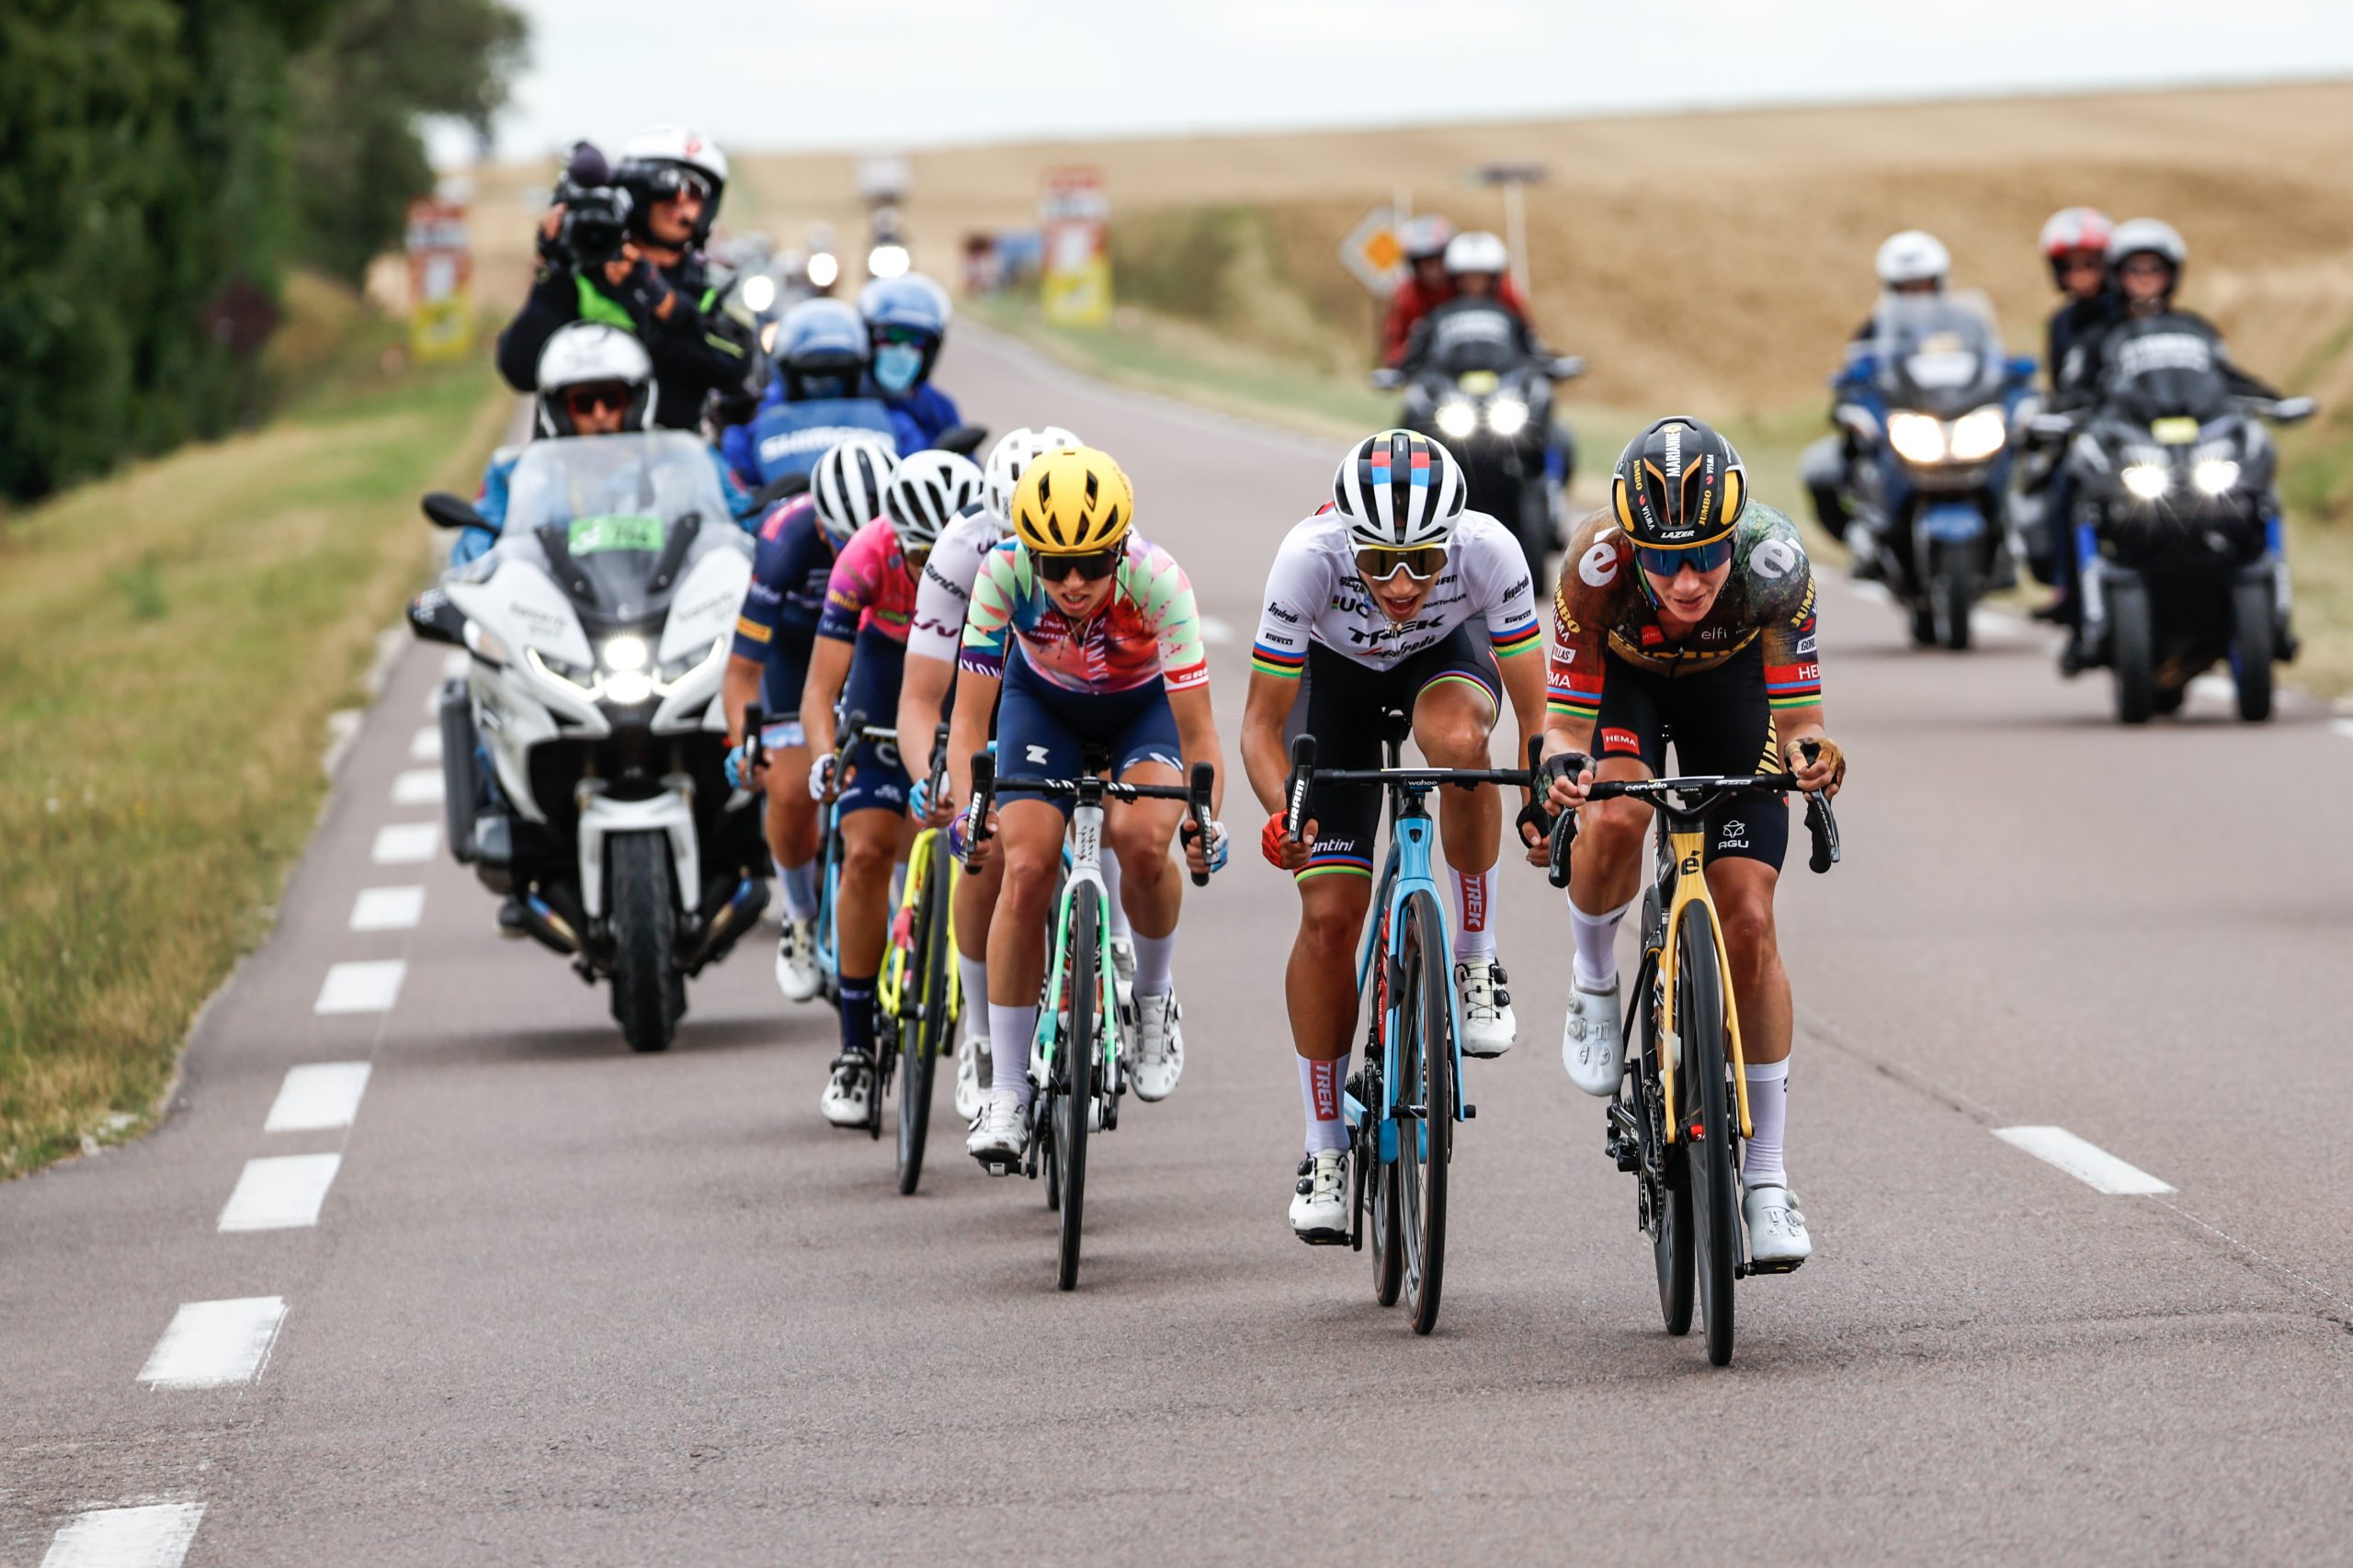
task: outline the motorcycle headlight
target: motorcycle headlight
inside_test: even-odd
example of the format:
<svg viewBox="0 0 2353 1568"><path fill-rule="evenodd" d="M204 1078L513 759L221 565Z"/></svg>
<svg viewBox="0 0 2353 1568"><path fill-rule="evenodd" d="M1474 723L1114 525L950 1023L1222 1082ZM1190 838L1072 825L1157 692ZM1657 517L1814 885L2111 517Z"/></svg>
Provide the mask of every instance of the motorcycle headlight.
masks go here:
<svg viewBox="0 0 2353 1568"><path fill-rule="evenodd" d="M1952 460L1962 462L1981 461L2001 450L2006 440L2006 422L2002 409L1997 405L1989 405L1972 411L1956 422L1951 434L1949 448Z"/></svg>
<svg viewBox="0 0 2353 1568"><path fill-rule="evenodd" d="M631 706L648 701L654 694L654 683L652 677L642 671L624 671L611 674L603 682L603 697L615 704Z"/></svg>
<svg viewBox="0 0 2353 1568"><path fill-rule="evenodd" d="M874 246L869 255L867 266L870 276L879 279L895 278L907 273L910 258L904 247L895 244L886 244Z"/></svg>
<svg viewBox="0 0 2353 1568"><path fill-rule="evenodd" d="M661 665L657 673L655 686L658 691L666 694L685 684L724 657L729 644L729 637L722 636L714 640L707 648L692 651Z"/></svg>
<svg viewBox="0 0 2353 1568"><path fill-rule="evenodd" d="M1496 434L1506 437L1515 436L1526 426L1529 416L1529 407L1525 402L1512 398L1502 398L1490 404L1487 411L1487 425Z"/></svg>
<svg viewBox="0 0 2353 1568"><path fill-rule="evenodd" d="M643 640L633 635L620 635L608 640L600 650L599 657L605 668L617 672L643 671L650 656L648 648Z"/></svg>
<svg viewBox="0 0 2353 1568"><path fill-rule="evenodd" d="M2237 461L2222 459L2210 459L2197 462L2192 472L2193 483L2201 494L2211 497L2224 494L2237 483L2241 469Z"/></svg>
<svg viewBox="0 0 2353 1568"><path fill-rule="evenodd" d="M2169 476L2165 467L2156 463L2140 462L2126 466L2121 472L2120 480L2126 490L2136 498L2145 501L2153 501L2162 498L2169 489Z"/></svg>
<svg viewBox="0 0 2353 1568"><path fill-rule="evenodd" d="M764 273L746 278L739 293L739 297L745 307L756 314L766 312L775 303L777 290L774 279Z"/></svg>
<svg viewBox="0 0 2353 1568"><path fill-rule="evenodd" d="M819 289L830 288L836 280L839 273L838 259L830 253L820 252L809 257L806 267L806 275L810 285Z"/></svg>
<svg viewBox="0 0 2353 1568"><path fill-rule="evenodd" d="M1947 454L1945 432L1939 421L1929 415L1908 412L1899 412L1890 415L1887 424L1888 439L1899 456L1907 461L1918 464L1929 464L1941 461Z"/></svg>
<svg viewBox="0 0 2353 1568"><path fill-rule="evenodd" d="M465 622L462 636L469 650L486 662L495 665L505 666L509 661L507 652L503 643L496 636L470 619Z"/></svg>
<svg viewBox="0 0 2353 1568"><path fill-rule="evenodd" d="M526 647L527 662L536 670L552 678L592 693L597 689L599 682L595 671L579 667L542 653L538 647Z"/></svg>
<svg viewBox="0 0 2353 1568"><path fill-rule="evenodd" d="M1435 414L1435 422L1442 435L1461 440L1474 433L1478 426L1478 413L1471 403L1461 400L1451 400L1439 404Z"/></svg>

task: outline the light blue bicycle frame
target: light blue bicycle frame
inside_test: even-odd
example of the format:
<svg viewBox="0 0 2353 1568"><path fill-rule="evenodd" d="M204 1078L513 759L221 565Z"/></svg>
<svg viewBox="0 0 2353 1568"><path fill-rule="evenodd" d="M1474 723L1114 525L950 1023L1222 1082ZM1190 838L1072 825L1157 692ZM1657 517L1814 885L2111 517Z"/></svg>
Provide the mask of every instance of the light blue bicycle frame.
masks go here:
<svg viewBox="0 0 2353 1568"><path fill-rule="evenodd" d="M1451 945L1445 915L1446 899L1433 877L1433 839L1438 825L1417 797L1414 808L1392 822L1390 848L1370 913L1358 967L1358 985L1360 997L1372 981L1372 965L1382 954L1384 932L1394 941L1409 898L1418 891L1430 891L1439 914L1436 937L1443 955L1441 972L1451 973ZM1402 986L1387 987L1387 1003L1381 1020L1382 1106L1378 1119L1377 1158L1381 1165L1394 1164L1399 1154L1399 1124L1410 1119L1417 1131L1417 1160L1427 1154L1427 1123L1397 1114L1401 1087L1398 1062ZM1460 1000L1449 979L1447 989L1449 1026L1448 1043L1456 1089L1456 1120L1474 1118L1476 1108L1462 1098ZM1344 1090L1344 1113L1350 1127L1362 1127L1371 1109Z"/></svg>
<svg viewBox="0 0 2353 1568"><path fill-rule="evenodd" d="M1064 885L1059 902L1049 960L1050 981L1037 1026L1037 1056L1050 1074L1058 1061L1060 1009L1068 971L1065 962L1075 892L1083 881L1098 891L1097 1033L1099 1050L1097 1085L1114 1081L1121 1051L1121 1020L1117 1008L1108 893L1099 871L1103 806L1075 804L1063 847Z"/></svg>

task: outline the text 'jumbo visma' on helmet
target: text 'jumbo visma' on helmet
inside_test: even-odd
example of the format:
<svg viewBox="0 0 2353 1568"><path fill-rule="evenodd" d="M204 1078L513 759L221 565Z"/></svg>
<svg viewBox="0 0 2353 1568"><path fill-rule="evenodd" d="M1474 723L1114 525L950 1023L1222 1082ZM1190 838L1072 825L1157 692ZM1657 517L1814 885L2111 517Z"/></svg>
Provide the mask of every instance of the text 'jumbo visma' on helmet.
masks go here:
<svg viewBox="0 0 2353 1568"><path fill-rule="evenodd" d="M2114 269L2132 256L2148 254L2161 257L2173 268L2177 284L2187 259L2187 244L2180 233L2170 224L2154 218L2135 218L2118 224L2109 239L2106 254L2109 265Z"/></svg>
<svg viewBox="0 0 2353 1568"><path fill-rule="evenodd" d="M840 442L820 456L811 473L811 494L819 523L838 546L883 512L885 490L899 460L890 444L881 438L861 437Z"/></svg>
<svg viewBox="0 0 2353 1568"><path fill-rule="evenodd" d="M1041 455L1085 445L1076 435L1063 427L1051 426L1037 428L1023 426L1010 431L995 442L984 463L984 500L988 509L1000 519L1009 522L1015 490L1027 468Z"/></svg>
<svg viewBox="0 0 2353 1568"><path fill-rule="evenodd" d="M931 549L948 525L979 499L984 483L982 470L962 455L935 449L911 454L900 461L885 485L883 509L904 552Z"/></svg>
<svg viewBox="0 0 2353 1568"><path fill-rule="evenodd" d="M1336 472L1333 490L1335 510L1345 519L1352 545L1364 548L1403 550L1447 544L1466 505L1467 489L1460 466L1443 446L1415 432L1394 428L1376 433L1352 449Z"/></svg>
<svg viewBox="0 0 2353 1568"><path fill-rule="evenodd" d="M651 429L657 395L652 362L644 347L631 332L602 323L574 322L559 328L545 343L536 369L537 421L540 434L562 437L579 434L570 410L570 395L606 388L623 400L623 430Z"/></svg>
<svg viewBox="0 0 2353 1568"><path fill-rule="evenodd" d="M698 131L665 123L641 131L628 141L614 169L614 179L631 193L634 203L631 225L642 238L652 204L675 198L682 189L696 189L703 199L702 212L692 232L691 244L703 244L715 221L728 177L728 163L722 152Z"/></svg>
<svg viewBox="0 0 2353 1568"><path fill-rule="evenodd" d="M1455 235L1447 244L1444 251L1444 268L1449 277L1456 277L1472 273L1483 273L1501 277L1508 268L1508 250L1501 237L1488 232L1472 231Z"/></svg>
<svg viewBox="0 0 2353 1568"><path fill-rule="evenodd" d="M1660 419L1628 444L1620 456L1613 476L1613 510L1618 522L1637 547L1665 550L1694 549L1726 537L1738 523L1748 501L1745 466L1730 442L1708 425L1679 415Z"/></svg>
<svg viewBox="0 0 2353 1568"><path fill-rule="evenodd" d="M1134 506L1132 485L1116 460L1100 449L1080 447L1042 455L1029 464L1015 489L1012 515L1015 534L1034 555L1061 556L1093 553L1111 548L1124 540L1131 525Z"/></svg>
<svg viewBox="0 0 2353 1568"><path fill-rule="evenodd" d="M1929 281L1941 290L1951 267L1948 248L1933 235L1919 230L1905 230L1891 235L1879 248L1875 260L1875 271L1880 283L1890 290Z"/></svg>

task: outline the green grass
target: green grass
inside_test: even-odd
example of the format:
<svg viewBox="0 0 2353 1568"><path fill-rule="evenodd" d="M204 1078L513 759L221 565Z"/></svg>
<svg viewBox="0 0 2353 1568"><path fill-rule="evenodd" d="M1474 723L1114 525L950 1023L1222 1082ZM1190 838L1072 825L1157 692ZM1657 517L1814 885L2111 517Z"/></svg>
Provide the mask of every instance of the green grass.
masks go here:
<svg viewBox="0 0 2353 1568"><path fill-rule="evenodd" d="M193 1012L269 926L284 875L310 835L325 788L320 764L330 710L353 704L378 634L428 569L429 534L414 504L425 488L471 486L509 403L482 363L396 373L382 362L390 334L380 325L356 330L278 421L257 432L142 464L0 522L0 1176L19 1174L83 1146L85 1136L127 1137L156 1111Z"/></svg>

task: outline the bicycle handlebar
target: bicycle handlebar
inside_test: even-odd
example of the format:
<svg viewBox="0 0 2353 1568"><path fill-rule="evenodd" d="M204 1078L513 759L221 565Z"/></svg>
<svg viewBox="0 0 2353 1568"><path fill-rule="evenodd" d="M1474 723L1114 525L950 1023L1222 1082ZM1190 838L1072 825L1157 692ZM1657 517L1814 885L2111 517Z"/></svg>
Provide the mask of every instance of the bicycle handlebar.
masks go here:
<svg viewBox="0 0 2353 1568"><path fill-rule="evenodd" d="M1620 798L1651 799L1677 793L1724 796L1740 793L1784 793L1798 787L1794 772L1751 776L1692 776L1671 778L1597 781L1586 792L1587 801ZM1806 826L1812 842L1809 868L1817 874L1824 873L1842 858L1838 831L1828 798L1818 791L1806 791ZM1571 852L1576 834L1576 810L1562 812L1553 823L1548 840L1548 881L1556 888L1569 884ZM1819 755L1815 742L1800 743L1809 763Z"/></svg>
<svg viewBox="0 0 2353 1568"><path fill-rule="evenodd" d="M949 721L941 720L936 727L926 786L927 801L939 801L946 795L948 772L947 760L950 726Z"/></svg>
<svg viewBox="0 0 2353 1568"><path fill-rule="evenodd" d="M1540 787L1536 776L1541 747L1540 738L1531 737L1529 743L1529 766L1523 769L1461 769L1431 767L1411 768L1345 769L1317 768L1314 765L1316 744L1313 735L1302 733L1291 743L1292 767L1285 787L1285 835L1293 843L1303 842L1304 824L1312 816L1310 792L1315 783L1344 785L1391 785L1423 790L1449 785L1468 790L1487 784L1507 785L1533 792Z"/></svg>
<svg viewBox="0 0 2353 1568"><path fill-rule="evenodd" d="M975 846L990 835L985 824L996 795L1004 790L1062 797L1078 797L1090 788L1098 789L1107 799L1127 801L1148 799L1182 801L1187 804L1189 824L1206 846L1209 841L1210 811L1215 776L1214 765L1203 760L1194 763L1187 786L1142 785L1094 777L1084 779L1052 778L1037 776L997 776L993 755L985 751L975 753L972 761L973 796L967 812L965 843ZM1206 872L1190 872L1195 886L1205 886L1210 879Z"/></svg>

